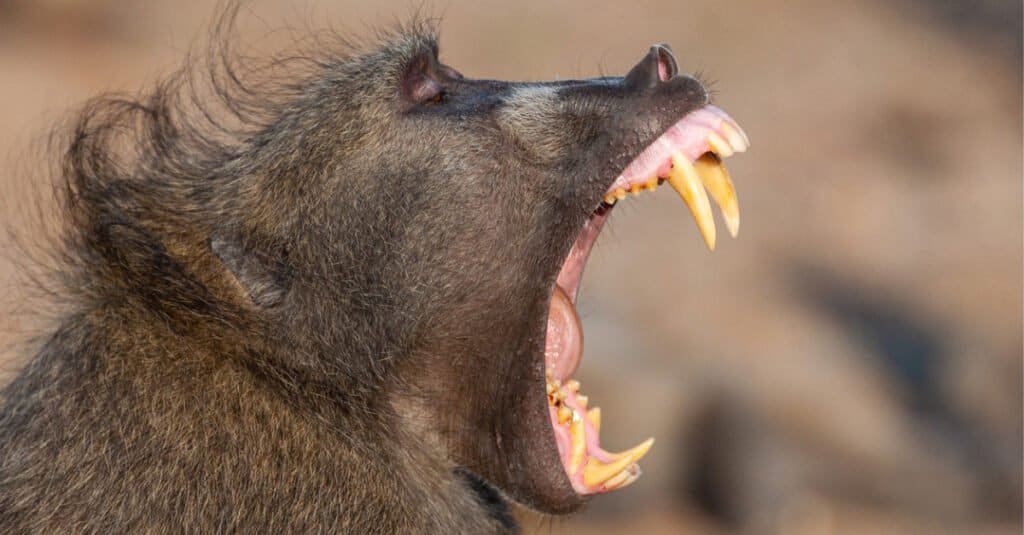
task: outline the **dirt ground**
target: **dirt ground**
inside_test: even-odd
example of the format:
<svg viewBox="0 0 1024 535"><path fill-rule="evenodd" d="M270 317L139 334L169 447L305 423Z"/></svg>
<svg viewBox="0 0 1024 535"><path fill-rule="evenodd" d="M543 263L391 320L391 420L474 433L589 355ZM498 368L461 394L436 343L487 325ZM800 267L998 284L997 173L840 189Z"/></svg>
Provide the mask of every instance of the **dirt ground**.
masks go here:
<svg viewBox="0 0 1024 535"><path fill-rule="evenodd" d="M616 212L590 263L580 298L587 344L580 379L592 400L603 407L605 444L624 448L652 434L659 440L643 464L646 475L629 489L595 499L585 512L564 520L523 515L527 533L1020 533L1022 494L1022 223L1020 6L1010 2L868 2L657 0L600 3L570 0L558 2L439 2L428 11L442 14L442 58L471 77L546 79L625 73L655 41L671 43L683 68L715 81L716 101L743 125L753 142L751 151L728 161L739 192L744 224L738 240L720 239L717 252L707 253L685 208L668 190L630 200ZM0 0L0 223L26 230L25 208L45 176L39 140L78 103L99 92L143 89L178 63L214 13L215 1ZM291 38L275 28L332 27L363 35L368 27L404 18L417 2L255 1L244 12L240 31L246 40L273 48ZM38 325L9 255L0 255L0 347L0 384L15 372L23 356L16 343Z"/></svg>

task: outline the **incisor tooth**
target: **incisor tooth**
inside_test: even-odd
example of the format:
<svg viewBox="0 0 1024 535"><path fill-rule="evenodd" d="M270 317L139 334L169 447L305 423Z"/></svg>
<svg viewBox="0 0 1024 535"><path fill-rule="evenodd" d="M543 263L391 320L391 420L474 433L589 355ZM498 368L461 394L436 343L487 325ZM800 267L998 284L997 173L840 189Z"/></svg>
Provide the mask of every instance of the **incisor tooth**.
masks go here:
<svg viewBox="0 0 1024 535"><path fill-rule="evenodd" d="M587 417L590 421L594 428L596 432L600 432L601 420L601 411L600 407L595 407L588 410L587 413Z"/></svg>
<svg viewBox="0 0 1024 535"><path fill-rule="evenodd" d="M724 158L732 155L734 151L731 145L716 133L710 132L707 137L707 140L711 151L719 155Z"/></svg>
<svg viewBox="0 0 1024 535"><path fill-rule="evenodd" d="M715 247L716 236L715 225L708 198L701 180L691 163L681 155L682 154L677 153L672 156L673 167L669 171L668 181L684 201L690 210L703 237L709 249L713 251Z"/></svg>
<svg viewBox="0 0 1024 535"><path fill-rule="evenodd" d="M631 484L637 480L641 474L640 470L636 465L632 465L629 469L625 470L607 481L604 485L606 490L617 490L625 487Z"/></svg>
<svg viewBox="0 0 1024 535"><path fill-rule="evenodd" d="M572 418L569 430L571 441L571 450L569 472L570 475L575 475L580 466L586 452L586 436L584 424L578 413L574 412Z"/></svg>
<svg viewBox="0 0 1024 535"><path fill-rule="evenodd" d="M653 191L657 188L658 184L658 177L654 176L645 183L645 187L647 191Z"/></svg>
<svg viewBox="0 0 1024 535"><path fill-rule="evenodd" d="M632 465L646 454L653 443L653 438L651 438L628 451L621 453L613 462L605 464L593 457L589 458L584 468L583 476L584 484L590 487L595 487L604 483Z"/></svg>
<svg viewBox="0 0 1024 535"><path fill-rule="evenodd" d="M640 184L635 184L630 188L630 192L634 195L632 196L638 196L640 193L643 186Z"/></svg>
<svg viewBox="0 0 1024 535"><path fill-rule="evenodd" d="M740 221L740 215L734 186L727 170L719 158L715 155L706 153L693 164L695 170L701 179L707 191L719 206L728 229L732 237L737 237Z"/></svg>
<svg viewBox="0 0 1024 535"><path fill-rule="evenodd" d="M620 188L613 192L616 198L619 200L626 198L627 194L625 190L626 189Z"/></svg>
<svg viewBox="0 0 1024 535"><path fill-rule="evenodd" d="M736 152L745 152L749 145L749 141L743 132L734 128L727 122L724 122L720 125L719 130L725 137L725 138Z"/></svg>
<svg viewBox="0 0 1024 535"><path fill-rule="evenodd" d="M585 409L587 406L589 399L586 395L579 394L576 398L576 402L580 407Z"/></svg>
<svg viewBox="0 0 1024 535"><path fill-rule="evenodd" d="M605 203L607 203L611 205L614 205L617 200L617 199L613 193L610 193L605 195L603 199Z"/></svg>

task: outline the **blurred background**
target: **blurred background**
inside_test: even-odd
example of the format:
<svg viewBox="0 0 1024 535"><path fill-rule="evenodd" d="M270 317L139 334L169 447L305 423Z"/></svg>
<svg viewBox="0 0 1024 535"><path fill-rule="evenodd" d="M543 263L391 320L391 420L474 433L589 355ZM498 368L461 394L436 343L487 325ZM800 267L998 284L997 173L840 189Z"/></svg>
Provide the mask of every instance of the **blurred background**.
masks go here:
<svg viewBox="0 0 1024 535"><path fill-rule="evenodd" d="M726 2L702 0L465 2L450 0L424 7L442 15L442 58L469 76L528 80L623 74L657 41L671 44L683 69L715 81L716 99L747 130L753 149L727 161L738 189L744 222L738 240L720 239L716 253L707 252L686 209L670 190L641 196L620 206L590 261L580 300L587 346L579 376L593 403L603 407L603 443L620 450L652 434L659 440L643 463L645 474L632 488L595 499L586 511L570 518L542 518L523 513L525 533L1021 533L1022 496L1022 172L1021 3L997 1ZM0 0L0 191L7 207L28 203L33 182L46 178L38 141L79 103L101 91L142 89L175 67L206 27L218 5L213 0ZM240 34L260 46L286 44L290 36L274 29L330 26L354 34L407 16L420 2L254 1L242 12ZM0 319L0 385L16 371L22 356L9 344L34 327L9 260L0 260L0 297L15 310ZM6 209L0 224L25 224L18 210Z"/></svg>

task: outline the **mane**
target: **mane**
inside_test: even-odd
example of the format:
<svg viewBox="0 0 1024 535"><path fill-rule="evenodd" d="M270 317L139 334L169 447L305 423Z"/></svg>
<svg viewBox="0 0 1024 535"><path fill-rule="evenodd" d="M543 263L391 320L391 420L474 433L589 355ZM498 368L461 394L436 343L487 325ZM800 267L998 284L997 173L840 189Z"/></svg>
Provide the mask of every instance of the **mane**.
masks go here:
<svg viewBox="0 0 1024 535"><path fill-rule="evenodd" d="M120 292L135 293L142 287L153 295L141 295L190 315L219 315L204 287L165 249L166 245L147 231L153 227L187 233L200 209L212 201L216 182L238 179L261 170L253 156L267 144L278 121L327 72L384 42L410 38L436 42L436 21L417 13L408 21L372 30L363 39L347 37L335 29L289 28L274 31L275 37L285 36L288 43L281 52L261 56L238 39L237 24L244 2L228 0L220 9L203 38L195 41L178 68L139 93L108 93L88 100L78 111L55 128L45 142L50 178L33 185L48 184L51 190L37 192L30 219L38 223L29 228L8 228L11 263L16 266L18 293L28 293L30 306L17 303L11 313L38 316L44 326L32 339L37 342L65 317L98 300L109 300Z"/></svg>

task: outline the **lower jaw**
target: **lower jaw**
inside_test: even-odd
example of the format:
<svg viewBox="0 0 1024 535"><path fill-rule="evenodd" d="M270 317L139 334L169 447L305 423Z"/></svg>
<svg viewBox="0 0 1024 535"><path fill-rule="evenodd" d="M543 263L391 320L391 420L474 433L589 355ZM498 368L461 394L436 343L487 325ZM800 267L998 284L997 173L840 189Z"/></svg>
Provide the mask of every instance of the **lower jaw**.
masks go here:
<svg viewBox="0 0 1024 535"><path fill-rule="evenodd" d="M591 408L589 398L581 392L579 382L571 378L581 360L583 348L583 331L574 304L585 263L594 242L610 211L611 207L602 207L589 220L575 243L564 264L553 289L549 308L545 355L548 412L563 468L577 494L586 495L613 491L633 483L641 473L636 462L652 447L652 438L623 453L610 453L601 448L599 437L602 413L598 407Z"/></svg>

